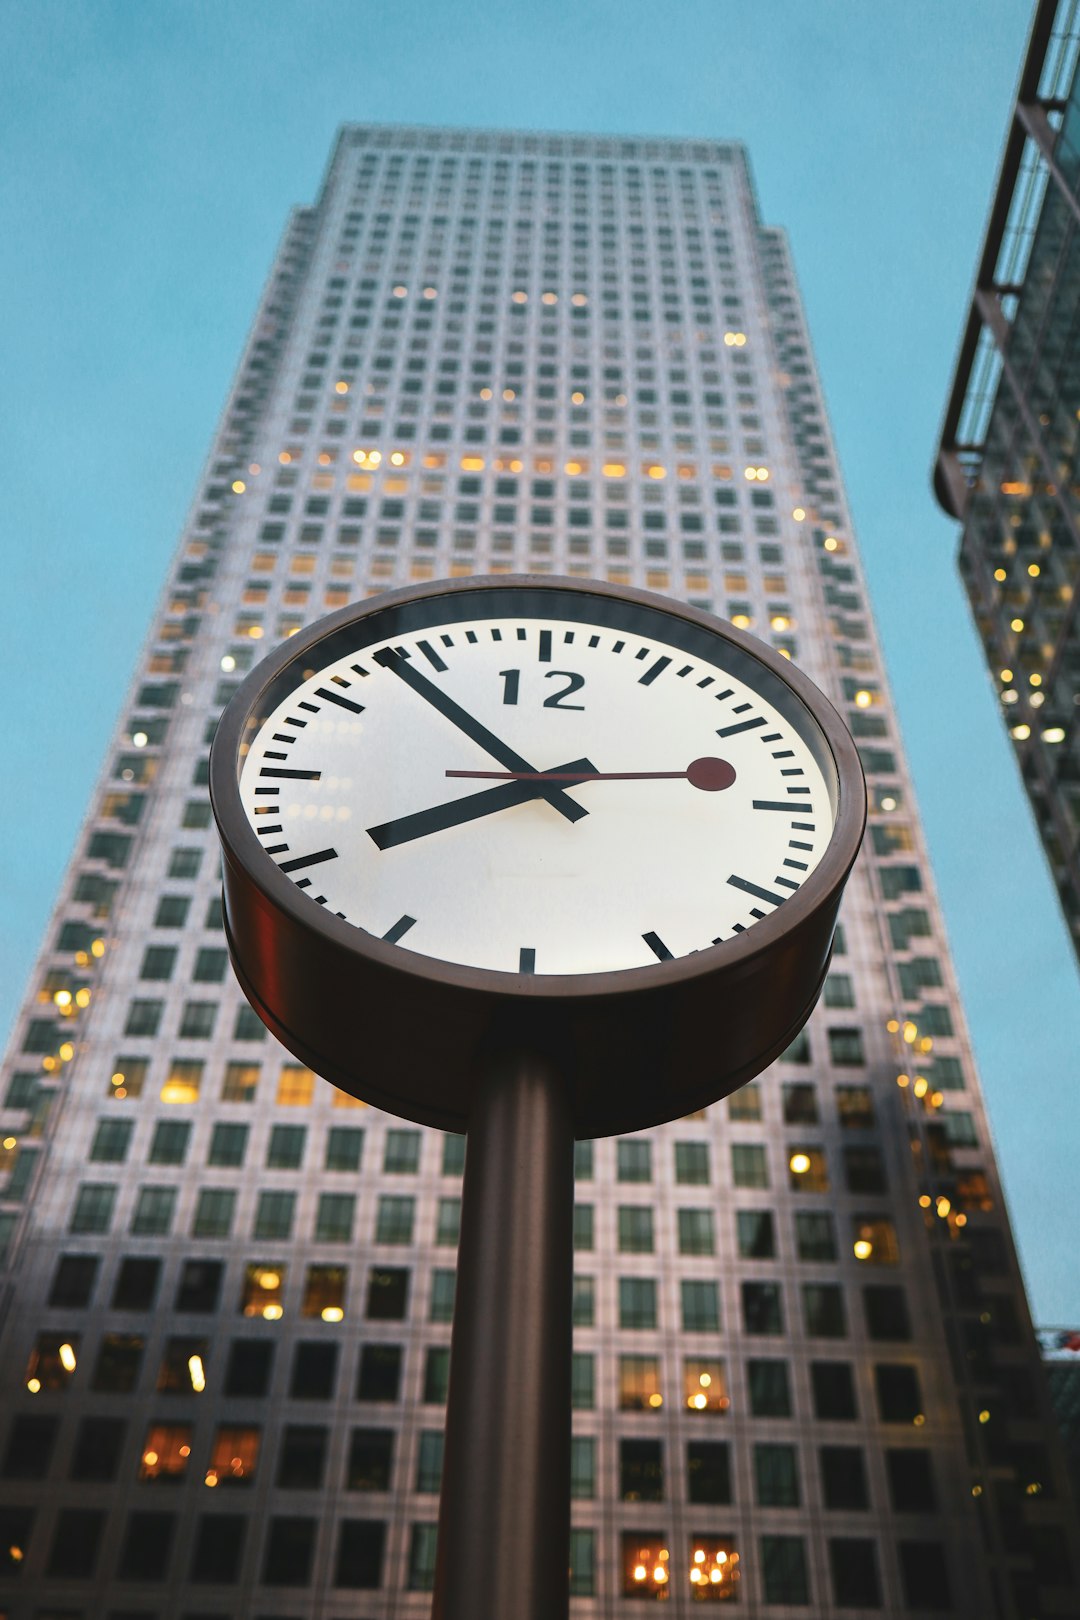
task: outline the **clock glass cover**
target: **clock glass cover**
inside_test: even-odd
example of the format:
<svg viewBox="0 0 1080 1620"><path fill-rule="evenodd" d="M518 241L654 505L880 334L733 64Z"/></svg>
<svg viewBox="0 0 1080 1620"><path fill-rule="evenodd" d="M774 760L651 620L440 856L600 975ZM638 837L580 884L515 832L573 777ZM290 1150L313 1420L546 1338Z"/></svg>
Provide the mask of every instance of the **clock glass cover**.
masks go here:
<svg viewBox="0 0 1080 1620"><path fill-rule="evenodd" d="M327 625L326 635L305 642L264 691L242 752L240 790L244 811L268 859L319 908L406 951L481 969L543 975L585 974L641 967L729 942L773 914L808 881L829 845L837 813L837 772L822 730L771 654L755 656L751 639L636 600L560 585L514 584L420 596Z"/></svg>

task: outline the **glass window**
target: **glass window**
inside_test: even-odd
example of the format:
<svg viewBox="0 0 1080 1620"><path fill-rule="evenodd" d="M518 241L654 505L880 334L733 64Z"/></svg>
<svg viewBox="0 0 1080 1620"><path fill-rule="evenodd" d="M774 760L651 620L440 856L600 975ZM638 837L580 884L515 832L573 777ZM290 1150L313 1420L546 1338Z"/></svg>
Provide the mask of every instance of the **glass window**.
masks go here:
<svg viewBox="0 0 1080 1620"><path fill-rule="evenodd" d="M464 1135L447 1132L443 1141L442 1163L441 1174L446 1175L463 1175L465 1161L466 1139Z"/></svg>
<svg viewBox="0 0 1080 1620"><path fill-rule="evenodd" d="M122 1162L126 1159L134 1127L133 1122L126 1120L102 1120L98 1122L90 1148L89 1159L94 1162Z"/></svg>
<svg viewBox="0 0 1080 1620"><path fill-rule="evenodd" d="M589 1410L595 1408L595 1357L592 1353L575 1351L572 1356L571 1373L571 1408L577 1410Z"/></svg>
<svg viewBox="0 0 1080 1620"><path fill-rule="evenodd" d="M802 1287L802 1296L805 1331L810 1337L845 1337L847 1331L843 1292L837 1284L805 1283Z"/></svg>
<svg viewBox="0 0 1080 1620"><path fill-rule="evenodd" d="M618 1278L619 1324L622 1329L651 1329L657 1326L657 1293L656 1280L649 1278Z"/></svg>
<svg viewBox="0 0 1080 1620"><path fill-rule="evenodd" d="M439 1268L432 1271L429 1311L429 1321L438 1322L449 1322L453 1318L456 1284L456 1270Z"/></svg>
<svg viewBox="0 0 1080 1620"><path fill-rule="evenodd" d="M736 1231L739 1255L743 1258L773 1258L776 1252L773 1215L771 1211L757 1210L744 1210L736 1212Z"/></svg>
<svg viewBox="0 0 1080 1620"><path fill-rule="evenodd" d="M191 1133L191 1124L187 1121L159 1121L155 1126L148 1158L151 1163L178 1165L183 1163L186 1156Z"/></svg>
<svg viewBox="0 0 1080 1620"><path fill-rule="evenodd" d="M878 1571L876 1545L873 1540L857 1538L831 1538L828 1543L828 1549L834 1599L837 1606L847 1608L881 1608L881 1595Z"/></svg>
<svg viewBox="0 0 1080 1620"><path fill-rule="evenodd" d="M267 1190L259 1193L253 1230L253 1236L257 1239L286 1239L291 1236L295 1212L296 1194L289 1191Z"/></svg>
<svg viewBox="0 0 1080 1620"><path fill-rule="evenodd" d="M666 1536L635 1532L624 1532L621 1537L623 1574L622 1593L625 1598L646 1599L665 1599L669 1596L670 1560Z"/></svg>
<svg viewBox="0 0 1080 1620"><path fill-rule="evenodd" d="M423 1399L426 1404L445 1404L447 1396L449 1373L449 1348L441 1346L428 1347L425 1359L424 1390Z"/></svg>
<svg viewBox="0 0 1080 1620"><path fill-rule="evenodd" d="M765 1146L760 1144L733 1143L731 1149L733 1182L736 1187L767 1188L769 1184L767 1159Z"/></svg>
<svg viewBox="0 0 1080 1620"><path fill-rule="evenodd" d="M213 1126L207 1163L211 1166L238 1167L243 1164L247 1145L249 1126L238 1124L218 1123Z"/></svg>
<svg viewBox="0 0 1080 1620"><path fill-rule="evenodd" d="M170 1231L177 1197L177 1189L169 1187L142 1187L138 1193L130 1229L134 1235L164 1235Z"/></svg>
<svg viewBox="0 0 1080 1620"><path fill-rule="evenodd" d="M574 1326L590 1327L594 1325L595 1313L595 1278L575 1275L573 1282L573 1294L572 1317Z"/></svg>
<svg viewBox="0 0 1080 1620"><path fill-rule="evenodd" d="M415 1198L406 1196L382 1195L378 1198L375 1238L376 1243L406 1245L412 1242L415 1213Z"/></svg>
<svg viewBox="0 0 1080 1620"><path fill-rule="evenodd" d="M407 1590L429 1592L434 1589L435 1564L437 1537L437 1525L433 1523L414 1523L411 1528L407 1582Z"/></svg>
<svg viewBox="0 0 1080 1620"><path fill-rule="evenodd" d="M222 1101L248 1103L254 1100L260 1074L260 1066L256 1064L230 1062L226 1066L222 1091Z"/></svg>
<svg viewBox="0 0 1080 1620"><path fill-rule="evenodd" d="M336 1323L344 1320L347 1271L342 1265L310 1264L306 1269L301 1315L306 1318L317 1318L330 1323Z"/></svg>
<svg viewBox="0 0 1080 1620"><path fill-rule="evenodd" d="M861 1031L857 1028L850 1029L829 1029L828 1036L830 1059L835 1066L861 1066L866 1064Z"/></svg>
<svg viewBox="0 0 1080 1620"><path fill-rule="evenodd" d="M203 1073L205 1065L202 1061L173 1059L161 1089L160 1099L164 1104L179 1105L197 1102L200 1095Z"/></svg>
<svg viewBox="0 0 1080 1620"><path fill-rule="evenodd" d="M103 1336L99 1349L91 1387L96 1391L115 1393L130 1393L136 1386L146 1343L143 1336L117 1333L108 1333Z"/></svg>
<svg viewBox="0 0 1080 1620"><path fill-rule="evenodd" d="M819 1452L823 1501L827 1509L841 1511L867 1510L870 1505L864 1453L861 1448L853 1446L822 1446Z"/></svg>
<svg viewBox="0 0 1080 1620"><path fill-rule="evenodd" d="M441 1488L444 1446L444 1436L442 1431L425 1430L421 1432L418 1438L417 1462L415 1490L419 1494L438 1494Z"/></svg>
<svg viewBox="0 0 1080 1620"><path fill-rule="evenodd" d="M185 1002L179 1028L180 1039L210 1039L213 1035L218 1009L218 1003L202 1000L190 1000Z"/></svg>
<svg viewBox="0 0 1080 1620"><path fill-rule="evenodd" d="M662 1501L664 1497L664 1474L662 1456L662 1443L658 1440L625 1438L619 1441L620 1493L624 1501Z"/></svg>
<svg viewBox="0 0 1080 1620"><path fill-rule="evenodd" d="M256 1263L245 1266L241 1298L241 1312L246 1316L258 1316L271 1321L280 1319L283 1313L283 1299L286 1271L285 1266L274 1263L268 1264Z"/></svg>
<svg viewBox="0 0 1080 1620"><path fill-rule="evenodd" d="M311 1103L314 1092L315 1074L309 1069L299 1065L284 1064L280 1073L276 1097L277 1104L284 1106L306 1106Z"/></svg>
<svg viewBox="0 0 1080 1620"><path fill-rule="evenodd" d="M48 1473L59 1428L59 1416L24 1412L13 1417L3 1461L2 1472L4 1479L32 1480L45 1478Z"/></svg>
<svg viewBox="0 0 1080 1620"><path fill-rule="evenodd" d="M266 1395L269 1387L276 1344L266 1339L238 1339L231 1342L226 1370L224 1393L228 1396L260 1397Z"/></svg>
<svg viewBox="0 0 1080 1620"><path fill-rule="evenodd" d="M69 1231L74 1234L104 1233L109 1230L117 1193L116 1187L107 1184L85 1183L79 1187L69 1224Z"/></svg>
<svg viewBox="0 0 1080 1620"><path fill-rule="evenodd" d="M878 1408L881 1419L886 1422L913 1423L923 1412L918 1374L915 1367L903 1364L877 1364L874 1369Z"/></svg>
<svg viewBox="0 0 1080 1620"><path fill-rule="evenodd" d="M438 1199L436 1219L435 1242L437 1246L456 1246L460 1238L461 1200L458 1196Z"/></svg>
<svg viewBox="0 0 1080 1620"><path fill-rule="evenodd" d="M269 1521L266 1538L262 1581L266 1585L304 1587L310 1583L318 1520L313 1518L291 1515L285 1516L272 1516Z"/></svg>
<svg viewBox="0 0 1080 1620"><path fill-rule="evenodd" d="M574 1142L574 1172L575 1180L582 1181L588 1181L593 1179L594 1165L593 1142L587 1140Z"/></svg>
<svg viewBox="0 0 1080 1620"><path fill-rule="evenodd" d="M299 1168L302 1162L306 1138L306 1128L302 1126L276 1125L271 1128L267 1157L267 1168L286 1169Z"/></svg>
<svg viewBox="0 0 1080 1620"><path fill-rule="evenodd" d="M937 1502L930 1453L920 1448L886 1449L885 1460L891 1507L898 1512L915 1512L927 1514L937 1511Z"/></svg>
<svg viewBox="0 0 1080 1620"><path fill-rule="evenodd" d="M689 1332L705 1332L720 1331L720 1313L718 1285L712 1280L682 1279L680 1283L681 1312L683 1330Z"/></svg>
<svg viewBox="0 0 1080 1620"><path fill-rule="evenodd" d="M903 1287L888 1285L871 1285L863 1289L864 1312L868 1334L871 1339L908 1341L913 1336L906 1295Z"/></svg>
<svg viewBox="0 0 1080 1620"><path fill-rule="evenodd" d="M810 1363L812 1391L815 1417L822 1421L851 1420L857 1418L857 1409L852 1365L846 1362L825 1361Z"/></svg>
<svg viewBox="0 0 1080 1620"><path fill-rule="evenodd" d="M799 1082L783 1084L782 1091L783 1119L785 1124L798 1126L818 1123L818 1112L816 1090L812 1084Z"/></svg>
<svg viewBox="0 0 1080 1620"><path fill-rule="evenodd" d="M94 1575L103 1538L106 1516L103 1510L63 1508L58 1512L46 1571L47 1575L86 1580ZM31 1511L9 1510L4 1510L11 1527L12 1544L22 1547L28 1542L33 1515ZM5 1563L10 1570L8 1543L5 1538Z"/></svg>
<svg viewBox="0 0 1080 1620"><path fill-rule="evenodd" d="M575 1528L570 1531L570 1597L588 1597L595 1595L596 1575L596 1532L591 1529Z"/></svg>
<svg viewBox="0 0 1080 1620"><path fill-rule="evenodd" d="M407 1269L384 1267L371 1267L369 1273L366 1315L370 1320L405 1320L407 1312L410 1273Z"/></svg>
<svg viewBox="0 0 1080 1620"><path fill-rule="evenodd" d="M768 1604L807 1605L810 1601L809 1581L805 1543L801 1536L763 1535L760 1539L761 1573L764 1599Z"/></svg>
<svg viewBox="0 0 1080 1620"><path fill-rule="evenodd" d="M395 1402L399 1399L403 1353L401 1345L372 1343L362 1345L356 1396L358 1401Z"/></svg>
<svg viewBox="0 0 1080 1620"><path fill-rule="evenodd" d="M127 1256L121 1260L113 1292L111 1304L113 1309L147 1311L153 1308L160 1278L161 1264L159 1259Z"/></svg>
<svg viewBox="0 0 1080 1620"><path fill-rule="evenodd" d="M645 1205L619 1206L617 1213L618 1245L620 1252L652 1253L654 1248L653 1210Z"/></svg>
<svg viewBox="0 0 1080 1620"><path fill-rule="evenodd" d="M383 1167L384 1173L415 1173L419 1172L421 1141L421 1132L414 1130L388 1129L385 1142Z"/></svg>
<svg viewBox="0 0 1080 1620"><path fill-rule="evenodd" d="M204 1481L207 1486L248 1486L254 1482L262 1434L258 1427L225 1425L217 1428Z"/></svg>
<svg viewBox="0 0 1080 1620"><path fill-rule="evenodd" d="M868 1145L846 1146L842 1149L846 1184L849 1192L867 1194L882 1194L888 1190L883 1160L879 1147Z"/></svg>
<svg viewBox="0 0 1080 1620"><path fill-rule="evenodd" d="M686 1444L688 1499L691 1503L710 1505L726 1505L732 1502L732 1491L729 1447L727 1442L691 1440Z"/></svg>
<svg viewBox="0 0 1080 1620"><path fill-rule="evenodd" d="M620 1182L648 1182L652 1180L651 1159L651 1142L647 1140L631 1140L623 1139L616 1142L617 1170L617 1177Z"/></svg>
<svg viewBox="0 0 1080 1620"><path fill-rule="evenodd" d="M676 1142L674 1146L675 1176L677 1184L692 1185L708 1185L710 1180L709 1151L708 1143L700 1142Z"/></svg>
<svg viewBox="0 0 1080 1620"><path fill-rule="evenodd" d="M594 1246L594 1209L593 1205L575 1203L573 1213L573 1246L576 1251L591 1251Z"/></svg>
<svg viewBox="0 0 1080 1620"><path fill-rule="evenodd" d="M789 1148L788 1163L788 1184L790 1189L802 1193L825 1192L829 1190L829 1181L826 1156L820 1145L814 1146L793 1145Z"/></svg>
<svg viewBox="0 0 1080 1620"><path fill-rule="evenodd" d="M906 1604L911 1611L939 1610L943 1612L953 1610L952 1595L945 1552L941 1543L933 1541L915 1541L901 1540L898 1545L902 1585ZM1041 1567L1043 1578L1049 1584L1051 1577L1047 1562L1037 1556L1037 1567ZM1069 1581L1070 1575L1062 1570L1063 1581ZM1069 1562L1064 1559L1066 1572Z"/></svg>
<svg viewBox="0 0 1080 1620"><path fill-rule="evenodd" d="M299 1342L295 1348L289 1390L291 1398L328 1400L333 1397L336 1377L339 1347L338 1342L316 1341Z"/></svg>
<svg viewBox="0 0 1080 1620"><path fill-rule="evenodd" d="M683 1404L688 1410L696 1412L726 1412L730 1407L730 1403L725 1362L717 1358L687 1358L683 1363Z"/></svg>
<svg viewBox="0 0 1080 1620"><path fill-rule="evenodd" d="M279 1488L294 1489L318 1489L322 1487L329 1431L326 1427L290 1424L285 1427L279 1455L276 1483Z"/></svg>
<svg viewBox="0 0 1080 1620"><path fill-rule="evenodd" d="M204 1337L169 1337L165 1342L159 1367L156 1388L158 1393L189 1396L193 1393L201 1393L205 1386L208 1342Z"/></svg>
<svg viewBox="0 0 1080 1620"><path fill-rule="evenodd" d="M352 1429L346 1470L345 1489L360 1491L385 1491L390 1490L395 1436L394 1430L379 1428Z"/></svg>
<svg viewBox="0 0 1080 1620"><path fill-rule="evenodd" d="M753 1453L756 1499L759 1505L775 1507L798 1507L800 1502L800 1497L796 1450L792 1445L773 1443L760 1443L753 1446Z"/></svg>
<svg viewBox="0 0 1080 1620"><path fill-rule="evenodd" d="M844 1129L857 1130L865 1130L873 1128L875 1124L875 1117L870 1089L865 1086L838 1086L835 1091L839 1122Z"/></svg>
<svg viewBox="0 0 1080 1620"><path fill-rule="evenodd" d="M596 1496L596 1441L594 1437L575 1435L571 1441L571 1498L576 1499L590 1499Z"/></svg>
<svg viewBox="0 0 1080 1620"><path fill-rule="evenodd" d="M754 1281L744 1281L741 1286L744 1330L751 1334L779 1334L784 1331L781 1292L779 1284Z"/></svg>
<svg viewBox="0 0 1080 1620"><path fill-rule="evenodd" d="M193 1428L187 1423L156 1423L149 1426L146 1433L137 1476L139 1480L167 1484L178 1484L184 1478L190 1457Z"/></svg>
<svg viewBox="0 0 1080 1620"><path fill-rule="evenodd" d="M327 1135L325 1166L326 1170L355 1171L360 1169L364 1138L363 1129L344 1127L331 1127Z"/></svg>
<svg viewBox="0 0 1080 1620"><path fill-rule="evenodd" d="M664 1401L660 1390L659 1363L655 1356L624 1355L619 1358L619 1408L625 1410L658 1410Z"/></svg>
<svg viewBox="0 0 1080 1620"><path fill-rule="evenodd" d="M347 1242L351 1240L354 1220L355 1198L354 1194L319 1193L315 1226L315 1237L319 1242Z"/></svg>
<svg viewBox="0 0 1080 1620"><path fill-rule="evenodd" d="M210 1313L217 1310L224 1268L221 1261L188 1260L183 1263L178 1283L174 1310L183 1313Z"/></svg>
<svg viewBox="0 0 1080 1620"><path fill-rule="evenodd" d="M731 1095L728 1100L728 1116L731 1121L737 1123L752 1123L761 1120L761 1094L758 1082L752 1081L742 1087Z"/></svg>
<svg viewBox="0 0 1080 1620"><path fill-rule="evenodd" d="M740 1562L733 1538L727 1535L721 1537L694 1535L689 1540L689 1580L694 1601L726 1602L737 1598L737 1586L740 1576Z"/></svg>
<svg viewBox="0 0 1080 1620"><path fill-rule="evenodd" d="M236 1194L232 1189L204 1188L198 1192L192 1229L193 1236L209 1238L230 1236L235 1212Z"/></svg>
<svg viewBox="0 0 1080 1620"><path fill-rule="evenodd" d="M851 1217L852 1246L855 1257L866 1265L879 1266L893 1266L899 1264L900 1254L895 1228L891 1220L883 1217L855 1215Z"/></svg>
<svg viewBox="0 0 1080 1620"><path fill-rule="evenodd" d="M90 1302L100 1262L99 1256L90 1255L61 1255L57 1265L48 1299L50 1307L81 1308L87 1306Z"/></svg>
<svg viewBox="0 0 1080 1620"><path fill-rule="evenodd" d="M801 1261L833 1261L838 1257L833 1216L826 1211L816 1212L797 1211L794 1218L797 1255Z"/></svg>
<svg viewBox="0 0 1080 1620"><path fill-rule="evenodd" d="M111 1481L117 1477L126 1429L125 1423L118 1418L83 1418L78 1429L70 1469L70 1477L77 1481Z"/></svg>
<svg viewBox="0 0 1080 1620"><path fill-rule="evenodd" d="M788 1367L786 1362L773 1359L761 1359L747 1361L747 1384L751 1416L787 1418L793 1414Z"/></svg>

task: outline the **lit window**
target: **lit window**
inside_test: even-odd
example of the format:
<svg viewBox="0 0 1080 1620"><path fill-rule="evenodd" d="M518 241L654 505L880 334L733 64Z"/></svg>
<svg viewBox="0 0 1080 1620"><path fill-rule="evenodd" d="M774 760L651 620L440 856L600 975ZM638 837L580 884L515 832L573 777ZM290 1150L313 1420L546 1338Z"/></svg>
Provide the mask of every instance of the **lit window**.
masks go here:
<svg viewBox="0 0 1080 1620"><path fill-rule="evenodd" d="M181 1060L173 1060L160 1094L162 1103L173 1104L184 1104L198 1102L204 1065L201 1061Z"/></svg>
<svg viewBox="0 0 1080 1620"><path fill-rule="evenodd" d="M246 1316L260 1317L269 1320L279 1320L283 1314L283 1298L286 1268L276 1264L250 1264L245 1268L241 1299L241 1311Z"/></svg>
<svg viewBox="0 0 1080 1620"><path fill-rule="evenodd" d="M180 1483L186 1471L191 1451L192 1427L188 1424L154 1424L149 1427L146 1434L137 1477L141 1481L154 1481L160 1483Z"/></svg>
<svg viewBox="0 0 1080 1620"><path fill-rule="evenodd" d="M260 1430L256 1427L220 1426L217 1431L211 1452L210 1462L204 1477L204 1484L209 1487L236 1485L249 1485L253 1483L260 1445Z"/></svg>
<svg viewBox="0 0 1080 1620"><path fill-rule="evenodd" d="M276 1101L279 1105L306 1106L311 1103L314 1091L315 1076L312 1070L299 1065L285 1064L282 1068L279 1079Z"/></svg>
<svg viewBox="0 0 1080 1620"><path fill-rule="evenodd" d="M619 1408L625 1410L659 1410L664 1403L660 1387L659 1361L655 1356L633 1355L619 1357Z"/></svg>

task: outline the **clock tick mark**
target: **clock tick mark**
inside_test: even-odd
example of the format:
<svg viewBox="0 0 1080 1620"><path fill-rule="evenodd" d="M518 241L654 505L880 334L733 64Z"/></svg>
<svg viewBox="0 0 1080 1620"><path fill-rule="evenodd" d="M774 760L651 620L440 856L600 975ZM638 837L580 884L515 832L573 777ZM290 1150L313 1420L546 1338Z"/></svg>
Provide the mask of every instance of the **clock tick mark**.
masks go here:
<svg viewBox="0 0 1080 1620"><path fill-rule="evenodd" d="M440 638L442 645L448 648L452 648L454 644L451 636L447 634L442 634Z"/></svg>
<svg viewBox="0 0 1080 1620"><path fill-rule="evenodd" d="M279 823L271 825L260 825L255 830L259 836L268 836L282 833L283 829L282 824ZM271 807L264 807L267 811L271 811Z"/></svg>
<svg viewBox="0 0 1080 1620"><path fill-rule="evenodd" d="M710 676L706 676L701 680L696 683L698 689L705 689L714 683L714 677Z"/></svg>
<svg viewBox="0 0 1080 1620"><path fill-rule="evenodd" d="M638 683L647 686L652 684L664 671L671 664L671 658L663 655L648 669L640 679Z"/></svg>
<svg viewBox="0 0 1080 1620"><path fill-rule="evenodd" d="M333 848L327 848L308 855L296 857L289 861L280 864L279 870L287 874L334 859L338 858L338 852ZM296 880L308 884L310 880Z"/></svg>
<svg viewBox="0 0 1080 1620"><path fill-rule="evenodd" d="M277 778L297 780L321 781L321 771L280 767L263 766L259 771L260 778Z"/></svg>
<svg viewBox="0 0 1080 1620"><path fill-rule="evenodd" d="M270 855L275 855L279 853L283 853L287 851L289 847L287 841L276 845L266 847L266 853Z"/></svg>
<svg viewBox="0 0 1080 1620"><path fill-rule="evenodd" d="M636 660L641 661L648 657L651 649L647 647L643 647L635 655Z"/></svg>
<svg viewBox="0 0 1080 1620"><path fill-rule="evenodd" d="M781 733L771 733L762 736L759 740L766 745L781 740ZM786 757L781 755L774 755L774 757Z"/></svg>
<svg viewBox="0 0 1080 1620"><path fill-rule="evenodd" d="M564 644L570 645L574 643L575 639L575 631L565 631L563 638Z"/></svg>
<svg viewBox="0 0 1080 1620"><path fill-rule="evenodd" d="M686 665L677 671L678 677L683 678L687 676L693 672L693 665Z"/></svg>
<svg viewBox="0 0 1080 1620"><path fill-rule="evenodd" d="M714 696L716 701L723 701L729 698L733 695L733 689L728 688L714 694Z"/></svg>
<svg viewBox="0 0 1080 1620"><path fill-rule="evenodd" d="M358 664L353 664L350 667L354 672L364 678L367 678L369 674L369 670Z"/></svg>
<svg viewBox="0 0 1080 1620"><path fill-rule="evenodd" d="M478 641L478 637L475 631L470 630L465 632L466 640L469 644L476 644Z"/></svg>
<svg viewBox="0 0 1080 1620"><path fill-rule="evenodd" d="M748 701L734 707L733 712L737 714L748 711L752 706Z"/></svg>
<svg viewBox="0 0 1080 1620"><path fill-rule="evenodd" d="M642 934L643 940L658 959L662 961L673 959L673 954L660 938L653 930Z"/></svg>
<svg viewBox="0 0 1080 1620"><path fill-rule="evenodd" d="M552 634L550 630L540 630L539 635L539 643L538 658L540 662L550 662L552 654Z"/></svg>
<svg viewBox="0 0 1080 1620"><path fill-rule="evenodd" d="M812 833L816 832L816 825L813 823L807 823L796 821L792 821L791 826L792 830L803 831ZM807 813L814 813L809 805L805 805L798 808Z"/></svg>
<svg viewBox="0 0 1080 1620"><path fill-rule="evenodd" d="M801 886L798 882L779 875L773 881L778 885L795 891ZM785 862L784 864L797 864L793 863Z"/></svg>
<svg viewBox="0 0 1080 1620"><path fill-rule="evenodd" d="M302 709L308 712L316 714L319 713L319 707L305 700L301 700L298 705Z"/></svg>
<svg viewBox="0 0 1080 1620"><path fill-rule="evenodd" d="M526 640L528 633L526 628L522 627L518 627L516 633L517 638L520 642Z"/></svg>
<svg viewBox="0 0 1080 1620"><path fill-rule="evenodd" d="M732 873L727 880L728 884L752 896L777 906L783 902L785 896L779 895L751 881Z"/></svg>
<svg viewBox="0 0 1080 1620"><path fill-rule="evenodd" d="M420 640L417 645L431 666L440 672L444 671L449 667L445 661L426 640Z"/></svg>
<svg viewBox="0 0 1080 1620"><path fill-rule="evenodd" d="M284 723L300 728L306 728L308 721L290 716L285 719Z"/></svg>
<svg viewBox="0 0 1080 1620"><path fill-rule="evenodd" d="M272 740L284 744L290 744L297 739L294 735L276 733L272 734Z"/></svg>
<svg viewBox="0 0 1080 1620"><path fill-rule="evenodd" d="M590 649L594 649L599 646L600 640L600 636L595 634L589 637L588 646Z"/></svg>
<svg viewBox="0 0 1080 1620"><path fill-rule="evenodd" d="M501 642L502 638L502 630L496 627L491 627L491 632L490 630L492 640L496 642Z"/></svg>
<svg viewBox="0 0 1080 1620"><path fill-rule="evenodd" d="M521 947L519 951L519 963L518 972L524 974L535 974L536 953L535 948Z"/></svg>
<svg viewBox="0 0 1080 1620"><path fill-rule="evenodd" d="M385 941L392 944L396 943L415 925L416 919L404 913L381 938Z"/></svg>
<svg viewBox="0 0 1080 1620"><path fill-rule="evenodd" d="M763 716L757 716L750 719L734 723L717 730L717 735L722 738L726 738L755 729L765 724ZM748 709L749 705L744 705L740 707ZM741 712L737 708L734 712Z"/></svg>
<svg viewBox="0 0 1080 1620"><path fill-rule="evenodd" d="M624 640L617 640L613 645L611 651L616 654L620 654L624 649L626 644Z"/></svg>

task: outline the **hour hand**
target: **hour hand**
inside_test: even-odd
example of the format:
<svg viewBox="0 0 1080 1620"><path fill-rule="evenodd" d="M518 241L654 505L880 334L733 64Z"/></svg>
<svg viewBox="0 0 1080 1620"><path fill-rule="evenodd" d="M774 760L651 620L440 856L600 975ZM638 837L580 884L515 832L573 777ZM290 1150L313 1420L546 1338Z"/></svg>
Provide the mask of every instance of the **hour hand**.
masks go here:
<svg viewBox="0 0 1080 1620"><path fill-rule="evenodd" d="M527 772L532 769L528 762L458 704L447 693L412 666L404 656L394 648L384 647L374 654L374 662L391 671L421 697L439 711L467 736L510 771ZM555 784L549 782L541 785L533 796L541 796L569 820L575 821L588 813Z"/></svg>
<svg viewBox="0 0 1080 1620"><path fill-rule="evenodd" d="M539 797L545 797L545 783L525 780L509 782L367 829L368 834L382 851L441 830L468 822ZM594 768L589 760L583 759L558 768L561 773L593 772ZM586 814L585 809L568 798L566 814L570 820L578 820Z"/></svg>

